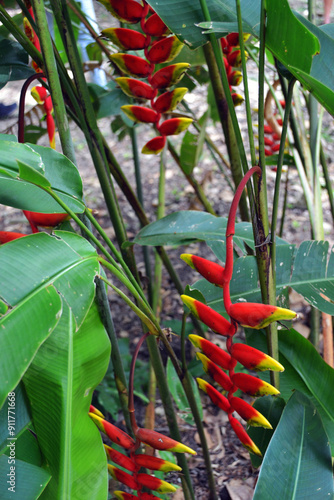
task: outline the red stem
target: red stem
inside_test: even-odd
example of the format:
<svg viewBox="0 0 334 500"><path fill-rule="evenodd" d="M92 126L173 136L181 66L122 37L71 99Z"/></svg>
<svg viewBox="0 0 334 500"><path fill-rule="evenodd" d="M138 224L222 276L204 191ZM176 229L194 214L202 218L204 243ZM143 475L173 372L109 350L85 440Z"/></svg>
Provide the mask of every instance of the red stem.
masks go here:
<svg viewBox="0 0 334 500"><path fill-rule="evenodd" d="M134 401L134 377L135 365L138 354L140 349L145 339L151 334L148 332L142 336L139 341L134 352L131 363L129 381L129 399L128 408L130 415L131 424L134 435L136 435L137 429L138 431L138 426L136 422L135 414Z"/></svg>
<svg viewBox="0 0 334 500"><path fill-rule="evenodd" d="M24 82L24 83L21 90L19 106L18 132L18 142L20 143L24 143L24 119L25 99L27 90L30 84L36 79L44 78L46 76L42 73L37 73L32 75Z"/></svg>

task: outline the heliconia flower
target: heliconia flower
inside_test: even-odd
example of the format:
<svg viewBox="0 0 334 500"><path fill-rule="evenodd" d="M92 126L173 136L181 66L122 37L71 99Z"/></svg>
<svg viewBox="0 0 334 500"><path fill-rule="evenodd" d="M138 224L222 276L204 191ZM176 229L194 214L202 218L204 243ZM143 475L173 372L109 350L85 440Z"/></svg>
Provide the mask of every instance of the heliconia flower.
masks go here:
<svg viewBox="0 0 334 500"><path fill-rule="evenodd" d="M172 118L165 121L160 125L159 125L158 129L161 135L169 136L170 135L176 135L186 130L193 121L192 119L183 117L179 117L181 118Z"/></svg>
<svg viewBox="0 0 334 500"><path fill-rule="evenodd" d="M136 465L132 459L126 455L125 455L118 451L104 444L104 447L108 457L114 462L118 465L132 472L134 472L137 470Z"/></svg>
<svg viewBox="0 0 334 500"><path fill-rule="evenodd" d="M258 426L270 429L272 429L272 427L268 420L259 412L252 406L246 402L242 399L237 397L233 397L229 400L233 409L250 425L254 426Z"/></svg>
<svg viewBox="0 0 334 500"><path fill-rule="evenodd" d="M92 413L104 419L105 418L101 411L100 411L95 407L92 405L90 405L89 412L90 413Z"/></svg>
<svg viewBox="0 0 334 500"><path fill-rule="evenodd" d="M226 57L224 56L223 55L223 59L226 72L226 73L228 77L231 72L232 72L232 68L228 62Z"/></svg>
<svg viewBox="0 0 334 500"><path fill-rule="evenodd" d="M231 33L226 36L226 41L229 46L235 47L240 45L239 40L239 33L237 32L235 33ZM244 42L247 41L251 34L243 33L243 38Z"/></svg>
<svg viewBox="0 0 334 500"><path fill-rule="evenodd" d="M56 131L54 119L52 115L47 113L46 118L47 129L49 140L50 146L53 150L54 149L56 148L55 137L55 129Z"/></svg>
<svg viewBox="0 0 334 500"><path fill-rule="evenodd" d="M138 483L141 485L151 489L154 491L157 491L161 493L174 492L178 489L177 488L167 482L156 477L145 473L139 473L136 477Z"/></svg>
<svg viewBox="0 0 334 500"><path fill-rule="evenodd" d="M133 78L125 77L119 77L115 79L115 80L125 94L133 98L148 99L152 100L155 96L157 91L152 88L151 86L144 82Z"/></svg>
<svg viewBox="0 0 334 500"><path fill-rule="evenodd" d="M30 224L32 228L33 232L38 232L37 226L46 227L55 227L61 223L69 218L67 213L56 214L52 214L33 212L24 210L23 212Z"/></svg>
<svg viewBox="0 0 334 500"><path fill-rule="evenodd" d="M274 141L267 137L264 137L264 144L267 146L272 146L274 143Z"/></svg>
<svg viewBox="0 0 334 500"><path fill-rule="evenodd" d="M144 59L138 56L133 55L129 54L116 53L109 56L111 60L122 72L131 76L143 78L147 78L151 74L153 70L153 66Z"/></svg>
<svg viewBox="0 0 334 500"><path fill-rule="evenodd" d="M170 92L166 92L160 95L152 104L152 108L156 110L157 112L162 113L168 113L175 109L179 103L180 103L184 96L189 90L186 88L179 87Z"/></svg>
<svg viewBox="0 0 334 500"><path fill-rule="evenodd" d="M274 132L272 128L268 125L264 125L264 133L268 134L272 134Z"/></svg>
<svg viewBox="0 0 334 500"><path fill-rule="evenodd" d="M240 94L234 92L234 93L231 94L233 102L233 103L235 107L241 105L243 103L244 99Z"/></svg>
<svg viewBox="0 0 334 500"><path fill-rule="evenodd" d="M0 244L4 244L19 238L27 236L28 235L17 232L1 231L0 231Z"/></svg>
<svg viewBox="0 0 334 500"><path fill-rule="evenodd" d="M53 110L53 106L52 99L50 95L48 95L45 100L43 104L46 114L51 114Z"/></svg>
<svg viewBox="0 0 334 500"><path fill-rule="evenodd" d="M245 367L250 370L265 371L265 370L278 371L284 371L284 367L280 363L270 356L248 345L239 343L235 343L230 347L230 352L234 359L235 359Z"/></svg>
<svg viewBox="0 0 334 500"><path fill-rule="evenodd" d="M231 358L230 354L219 347L212 342L200 336L194 334L190 334L188 338L192 343L195 347L200 348L202 352L216 364L225 370L227 370L230 368Z"/></svg>
<svg viewBox="0 0 334 500"><path fill-rule="evenodd" d="M202 275L206 280L215 285L219 287L223 288L225 283L224 276L224 267L207 259L190 254L181 254L180 258L186 262L190 267L194 269Z"/></svg>
<svg viewBox="0 0 334 500"><path fill-rule="evenodd" d="M115 17L121 21L130 24L134 24L139 22L146 13L143 4L139 3L134 0L99 0L111 13Z"/></svg>
<svg viewBox="0 0 334 500"><path fill-rule="evenodd" d="M137 466L144 467L148 469L155 470L159 470L164 472L175 471L181 471L182 468L175 464L157 457L145 454L136 454L133 458Z"/></svg>
<svg viewBox="0 0 334 500"><path fill-rule="evenodd" d="M278 142L277 144L273 144L271 148L271 151L274 152L278 152L280 148L280 144Z"/></svg>
<svg viewBox="0 0 334 500"><path fill-rule="evenodd" d="M156 123L159 118L159 114L155 111L153 109L141 106L131 105L122 105L121 108L128 118L134 121L144 123Z"/></svg>
<svg viewBox="0 0 334 500"><path fill-rule="evenodd" d="M229 85L233 86L237 86L241 84L242 80L242 74L240 71L236 70L229 73L228 78Z"/></svg>
<svg viewBox="0 0 334 500"><path fill-rule="evenodd" d="M117 499L122 500L138 500L138 496L128 493L120 491L113 491L113 495L115 495Z"/></svg>
<svg viewBox="0 0 334 500"><path fill-rule="evenodd" d="M135 443L133 439L126 433L109 422L98 416L93 413L89 413L89 415L100 430L106 434L112 442L121 446L126 449L132 448Z"/></svg>
<svg viewBox="0 0 334 500"><path fill-rule="evenodd" d="M136 437L142 442L158 450L165 450L172 451L180 453L188 453L196 455L195 451L183 444L169 437L152 430L143 428L139 428L136 433Z"/></svg>
<svg viewBox="0 0 334 500"><path fill-rule="evenodd" d="M133 476L118 468L110 464L108 464L108 471L113 478L124 484L130 488L130 489L137 490L139 489L139 486L137 482L134 478Z"/></svg>
<svg viewBox="0 0 334 500"><path fill-rule="evenodd" d="M43 104L48 96L48 92L45 87L41 86L36 86L31 89L31 95L35 100L38 104Z"/></svg>
<svg viewBox="0 0 334 500"><path fill-rule="evenodd" d="M235 329L231 323L226 319L218 313L208 306L197 300L193 298L186 295L180 295L183 302L191 311L194 315L208 326L215 332L222 335L226 336L230 336L235 333Z"/></svg>
<svg viewBox="0 0 334 500"><path fill-rule="evenodd" d="M168 30L168 28L161 19L158 15L159 14L154 13L154 14L150 16L144 25L143 30L146 34L155 37L159 37L166 33Z"/></svg>
<svg viewBox="0 0 334 500"><path fill-rule="evenodd" d="M224 411L228 413L232 412L232 408L227 398L224 396L216 389L213 386L203 379L199 378L196 378L197 382L200 388L201 389L208 395L213 403L214 404Z"/></svg>
<svg viewBox="0 0 334 500"><path fill-rule="evenodd" d="M168 62L174 59L180 52L184 44L174 35L173 35L154 42L151 47L147 52L146 56L149 61L154 64L158 64Z"/></svg>
<svg viewBox="0 0 334 500"><path fill-rule="evenodd" d="M241 53L240 49L230 52L227 56L227 60L230 65L231 66L236 67L240 67L242 63L241 58ZM248 54L245 50L245 59L249 58L248 57Z"/></svg>
<svg viewBox="0 0 334 500"><path fill-rule="evenodd" d="M278 125L282 126L283 125L283 121L282 118L278 117L280 118L277 118L276 120L278 124Z"/></svg>
<svg viewBox="0 0 334 500"><path fill-rule="evenodd" d="M185 74L190 65L189 63L179 63L167 66L159 70L149 77L149 82L152 87L156 89L163 89L168 88L177 84L182 78Z"/></svg>
<svg viewBox="0 0 334 500"><path fill-rule="evenodd" d="M167 140L166 136L157 136L152 139L146 143L143 147L141 152L144 154L159 154L164 148Z"/></svg>
<svg viewBox="0 0 334 500"><path fill-rule="evenodd" d="M121 28L108 28L101 31L101 35L109 39L122 50L140 50L145 48L147 39L146 40L146 36L139 32L131 29Z"/></svg>
<svg viewBox="0 0 334 500"><path fill-rule="evenodd" d="M39 39L37 35L33 29L30 22L29 21L25 16L23 19L23 24L25 33L29 39L37 49L40 53L41 51L41 49Z"/></svg>
<svg viewBox="0 0 334 500"><path fill-rule="evenodd" d="M259 449L249 436L239 421L235 418L231 416L229 416L229 421L234 431L244 447L249 451L261 457L262 457L262 454Z"/></svg>
<svg viewBox="0 0 334 500"><path fill-rule="evenodd" d="M250 327L256 329L260 329L265 327L274 321L289 320L296 318L297 314L290 310L266 304L254 303L240 302L231 305L228 312L231 318L232 318L243 326Z"/></svg>
<svg viewBox="0 0 334 500"><path fill-rule="evenodd" d="M280 393L275 387L259 378L253 376L248 374L242 373L235 373L232 378L234 384L240 389L244 392L253 396L276 395Z"/></svg>
<svg viewBox="0 0 334 500"><path fill-rule="evenodd" d="M233 387L233 383L229 376L219 367L215 363L202 353L196 353L198 359L202 362L205 372L209 374L225 391L230 391Z"/></svg>

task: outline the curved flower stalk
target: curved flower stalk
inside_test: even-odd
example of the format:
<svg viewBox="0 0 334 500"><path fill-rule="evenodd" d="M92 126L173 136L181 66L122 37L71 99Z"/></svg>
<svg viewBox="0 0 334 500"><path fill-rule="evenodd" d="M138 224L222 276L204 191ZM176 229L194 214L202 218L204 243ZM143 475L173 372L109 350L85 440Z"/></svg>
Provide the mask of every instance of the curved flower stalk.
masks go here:
<svg viewBox="0 0 334 500"><path fill-rule="evenodd" d="M227 353L211 342L197 335L190 335L189 340L201 351L196 355L201 361L205 370L227 395L225 396L211 384L201 378L197 379L199 387L208 394L213 403L227 413L231 426L241 442L249 451L261 457L261 452L257 446L250 438L241 423L233 415L234 411L249 425L271 428L271 425L265 417L243 399L233 396L238 389L254 397L266 395L276 395L280 392L273 386L252 375L244 373L234 373L237 362L241 363L246 369L261 371L266 370L283 371L284 367L276 360L264 353L247 345L239 343L233 343L233 338L238 329L238 324L256 329L260 329L275 321L291 319L296 318L296 313L287 309L265 304L239 302L232 304L230 296L230 283L233 272L233 236L235 232L235 219L237 207L241 194L249 178L254 174L261 175L261 169L256 166L249 170L237 188L230 210L226 231L226 258L225 267L194 255L188 254L180 255L183 260L210 282L223 289L224 305L230 321L203 303L186 295L180 296L184 303L198 319L202 321L215 332L226 337Z"/></svg>
<svg viewBox="0 0 334 500"><path fill-rule="evenodd" d="M232 87L241 85L242 79L242 73L238 70L241 66L241 54L239 46L239 33L231 33L226 36L220 39L220 43L222 48L223 54L223 58L227 76L230 87L230 90L234 105L235 106L241 105L244 100L242 96L233 90ZM244 42L248 39L250 35L248 34L243 34ZM248 55L245 50L245 56L247 59Z"/></svg>
<svg viewBox="0 0 334 500"><path fill-rule="evenodd" d="M110 56L111 61L126 75L115 79L125 94L137 100L150 100L150 107L139 105L128 105L122 106L122 110L131 120L141 123L152 123L155 127L159 134L145 144L142 150L142 154L159 154L163 149L167 140L167 136L176 135L187 129L193 120L182 116L168 119L160 123L161 115L172 112L183 98L188 90L187 88L177 88L168 90L180 81L190 65L186 63L171 64L155 72L155 65L172 61L182 49L183 45L175 35L168 34L168 28L154 11L145 1L138 3L131 0L125 0L121 2L114 0L100 0L115 17L128 24L140 22L144 34L125 28L110 28L102 31L102 35L110 40L123 51L134 50L144 50L145 59L135 55L123 53L117 53ZM138 79L147 79L147 83ZM159 91L163 92L158 95Z"/></svg>
<svg viewBox="0 0 334 500"><path fill-rule="evenodd" d="M130 372L129 393L129 410L132 429L135 439L106 420L101 412L93 406L90 406L89 415L101 431L108 436L111 442L118 445L124 449L124 453L120 452L109 446L104 445L107 457L114 464L108 464L108 470L111 476L123 484L136 491L136 495L116 490L113 495L122 500L142 499L153 500L159 498L152 494L141 491L144 487L160 493L167 493L177 491L173 485L150 474L140 472L142 467L155 471L169 472L183 470L178 465L149 454L138 452L142 445L147 445L156 450L163 450L196 455L196 452L187 446L169 437L155 431L139 427L136 422L134 404L134 372L135 364L140 347L150 333L146 333L139 341L132 359ZM124 468L127 472L116 466Z"/></svg>

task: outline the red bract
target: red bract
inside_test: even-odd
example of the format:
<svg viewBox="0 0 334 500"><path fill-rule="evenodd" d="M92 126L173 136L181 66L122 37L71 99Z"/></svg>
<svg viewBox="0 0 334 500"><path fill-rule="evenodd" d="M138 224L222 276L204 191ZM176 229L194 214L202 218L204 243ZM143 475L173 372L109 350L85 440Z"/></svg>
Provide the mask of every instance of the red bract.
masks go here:
<svg viewBox="0 0 334 500"><path fill-rule="evenodd" d="M97 415L93 413L89 413L89 415L94 422L102 432L106 434L112 442L121 446L125 449L129 449L133 447L135 443L133 439L127 434L123 431L119 429L115 426Z"/></svg>
<svg viewBox="0 0 334 500"><path fill-rule="evenodd" d="M216 364L225 370L229 370L231 362L231 358L230 354L208 340L201 337L197 335L191 334L188 338L195 346L202 350L202 352Z"/></svg>
<svg viewBox="0 0 334 500"><path fill-rule="evenodd" d="M261 457L262 457L262 455L259 449L248 435L244 428L236 418L230 416L229 419L230 424L238 437L243 446L251 452Z"/></svg>
<svg viewBox="0 0 334 500"><path fill-rule="evenodd" d="M241 302L230 305L228 313L232 318L243 326L247 326L256 329L260 329L275 321L286 320L290 320L295 318L297 314L290 310L265 304Z"/></svg>
<svg viewBox="0 0 334 500"><path fill-rule="evenodd" d="M185 295L181 295L181 298L184 303L191 311L196 317L202 321L208 326L215 332L225 336L230 336L235 333L235 329L231 323L218 313L208 306L197 300Z"/></svg>
<svg viewBox="0 0 334 500"><path fill-rule="evenodd" d="M147 99L152 99L156 96L156 91L149 85L139 80L131 78L125 77L119 77L115 79L115 80L121 88L124 93L130 97L134 98Z"/></svg>
<svg viewBox="0 0 334 500"><path fill-rule="evenodd" d="M203 354L197 352L197 356L202 363L205 371L226 391L230 391L233 387L233 383L229 376L211 360Z"/></svg>
<svg viewBox="0 0 334 500"><path fill-rule="evenodd" d="M262 371L266 370L279 371L284 371L284 367L277 361L273 358L266 354L248 345L239 343L236 343L231 345L230 352L231 356L234 358L249 370L255 370Z"/></svg>
<svg viewBox="0 0 334 500"><path fill-rule="evenodd" d="M132 459L126 455L106 445L104 445L105 450L109 458L118 465L134 473L137 469L136 465Z"/></svg>
<svg viewBox="0 0 334 500"><path fill-rule="evenodd" d="M161 135L169 136L170 135L177 135L187 129L189 126L193 121L192 119L188 118L180 117L182 118L172 118L163 122L158 128L159 131Z"/></svg>
<svg viewBox="0 0 334 500"><path fill-rule="evenodd" d="M258 378L248 374L242 373L237 373L232 376L233 383L240 389L247 394L254 396L275 395L279 394L278 390L270 384Z"/></svg>
<svg viewBox="0 0 334 500"><path fill-rule="evenodd" d="M172 86L177 84L183 77L185 75L186 71L191 65L187 63L177 63L179 64L174 64L163 68L159 70L149 77L149 82L152 87L156 89L164 89Z"/></svg>
<svg viewBox="0 0 334 500"><path fill-rule="evenodd" d="M196 378L197 382L199 386L210 398L213 403L225 412L229 413L233 410L232 409L229 402L227 398L220 393L220 392L207 382L200 378Z"/></svg>
<svg viewBox="0 0 334 500"><path fill-rule="evenodd" d="M146 143L143 148L142 151L143 154L158 154L163 150L167 140L165 136L157 136Z"/></svg>
<svg viewBox="0 0 334 500"><path fill-rule="evenodd" d="M151 15L145 23L144 26L143 31L148 35L156 37L160 37L168 31L168 28L157 14L156 13L152 15Z"/></svg>
<svg viewBox="0 0 334 500"><path fill-rule="evenodd" d="M224 267L207 259L193 255L189 254L183 254L179 257L183 260L191 267L201 274L207 281L214 284L219 287L223 288L225 283L224 274Z"/></svg>
<svg viewBox="0 0 334 500"><path fill-rule="evenodd" d="M146 36L136 31L131 29L121 28L108 28L103 30L102 30L101 34L105 37L109 39L116 45L123 50L140 50L146 48Z"/></svg>
<svg viewBox="0 0 334 500"><path fill-rule="evenodd" d="M140 57L134 55L117 53L110 56L111 61L115 63L122 72L131 76L143 78L147 77L151 74L153 70L153 66L144 59Z"/></svg>
<svg viewBox="0 0 334 500"><path fill-rule="evenodd" d="M233 408L249 425L256 426L260 426L266 428L272 429L272 427L268 421L263 415L250 405L243 400L237 397L233 397L230 399L230 403Z"/></svg>
<svg viewBox="0 0 334 500"><path fill-rule="evenodd" d="M150 108L145 107L141 106L131 105L125 105L121 107L121 108L126 115L132 120L137 122L146 123L156 123L159 119L160 115L155 111Z"/></svg>
<svg viewBox="0 0 334 500"><path fill-rule="evenodd" d="M129 488L134 490L138 490L139 486L137 482L134 478L134 477L122 470L110 464L108 464L108 471L113 478L124 484L129 487Z"/></svg>
<svg viewBox="0 0 334 500"><path fill-rule="evenodd" d="M168 461L164 460L154 456L143 454L134 455L134 460L136 464L141 467L145 467L152 470L159 470L164 472L173 471L182 471L181 467Z"/></svg>
<svg viewBox="0 0 334 500"><path fill-rule="evenodd" d="M32 228L33 232L38 232L37 226L46 227L55 227L65 220L69 217L67 213L57 214L49 214L27 211L24 210L23 212L30 224Z"/></svg>
<svg viewBox="0 0 334 500"><path fill-rule="evenodd" d="M17 232L0 231L0 244L4 244L14 240L23 237L28 235Z"/></svg>
<svg viewBox="0 0 334 500"><path fill-rule="evenodd" d="M227 60L230 65L231 66L236 67L240 67L242 63L241 60L241 52L239 49L231 52L227 55ZM248 55L246 51L245 52L245 57L247 60Z"/></svg>
<svg viewBox="0 0 334 500"><path fill-rule="evenodd" d="M136 477L137 481L140 485L162 493L173 492L175 492L177 488L163 480L151 475L143 473L139 473Z"/></svg>
<svg viewBox="0 0 334 500"><path fill-rule="evenodd" d="M184 96L188 91L188 88L181 88L181 87L169 92L166 92L159 96L152 104L153 109L160 113L168 113L175 109Z"/></svg>
<svg viewBox="0 0 334 500"><path fill-rule="evenodd" d="M142 442L158 450L163 450L174 451L180 453L185 453L196 454L196 452L190 448L179 442L174 440L169 437L152 430L143 428L140 428L136 433L136 437Z"/></svg>
<svg viewBox="0 0 334 500"><path fill-rule="evenodd" d="M183 43L175 36L169 36L152 44L151 48L148 50L146 55L148 60L152 63L157 64L168 62L174 59L179 53L183 47Z"/></svg>
<svg viewBox="0 0 334 500"><path fill-rule="evenodd" d="M139 22L146 14L144 6L134 0L99 0L116 18L123 22L130 24L134 24Z"/></svg>

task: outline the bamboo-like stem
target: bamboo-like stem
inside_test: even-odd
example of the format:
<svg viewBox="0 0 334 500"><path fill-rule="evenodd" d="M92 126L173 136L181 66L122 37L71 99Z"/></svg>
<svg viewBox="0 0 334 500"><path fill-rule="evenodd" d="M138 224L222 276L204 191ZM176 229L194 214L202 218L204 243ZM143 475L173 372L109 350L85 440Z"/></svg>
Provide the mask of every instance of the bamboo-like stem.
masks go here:
<svg viewBox="0 0 334 500"><path fill-rule="evenodd" d="M32 0L32 4L38 28L38 32L44 63L44 68L50 90L54 112L56 122L61 144L64 155L74 163L76 163L74 149L70 132L63 95L60 83L58 72L54 55L52 41L47 22L45 6L43 0Z"/></svg>
<svg viewBox="0 0 334 500"><path fill-rule="evenodd" d="M138 355L140 349L143 343L147 338L151 334L145 333L140 339L137 344L135 350L132 357L130 369L129 382L129 407L128 407L130 415L132 428L134 435L138 429L138 425L137 425L135 416L134 397L134 379L135 365Z"/></svg>
<svg viewBox="0 0 334 500"><path fill-rule="evenodd" d="M329 173L325 155L322 145L321 143L320 145L320 160L322 167L324 177L328 196L330 204L331 213L333 220L333 224L334 222L334 198L332 182Z"/></svg>
<svg viewBox="0 0 334 500"><path fill-rule="evenodd" d="M289 166L286 173L285 185L284 192L284 196L282 212L280 224L279 235L279 237L283 238L283 231L285 219L286 210L287 206L288 193L289 183Z"/></svg>

